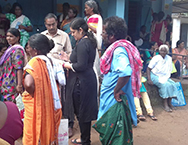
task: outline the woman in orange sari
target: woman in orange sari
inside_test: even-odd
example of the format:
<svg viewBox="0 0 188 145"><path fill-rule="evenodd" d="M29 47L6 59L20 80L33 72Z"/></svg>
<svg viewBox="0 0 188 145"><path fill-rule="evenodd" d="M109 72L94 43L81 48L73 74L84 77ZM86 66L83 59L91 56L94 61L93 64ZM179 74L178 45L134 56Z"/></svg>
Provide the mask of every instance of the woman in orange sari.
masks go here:
<svg viewBox="0 0 188 145"><path fill-rule="evenodd" d="M47 37L41 34L36 34L31 36L28 42L29 52L33 58L29 61L25 68L25 76L24 83L25 91L23 94L23 101L25 108L24 126L23 145L38 145L39 141L43 145L49 145L58 144L58 128L60 123L61 115L62 117L60 98L59 100L58 87L55 81L58 81L61 85L65 85L65 77L63 69L60 65L53 60L49 59L46 55L53 47L54 45L53 41L48 39Z"/></svg>

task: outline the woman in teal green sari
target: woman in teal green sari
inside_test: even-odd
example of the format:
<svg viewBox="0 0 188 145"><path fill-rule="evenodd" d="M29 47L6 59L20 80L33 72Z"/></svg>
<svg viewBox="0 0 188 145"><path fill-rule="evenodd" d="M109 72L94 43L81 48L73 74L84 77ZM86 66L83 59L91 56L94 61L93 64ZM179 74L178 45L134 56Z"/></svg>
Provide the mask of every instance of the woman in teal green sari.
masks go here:
<svg viewBox="0 0 188 145"><path fill-rule="evenodd" d="M152 58L154 56L160 53L155 51L158 51L158 46L157 42L151 42L150 45L150 51L145 51L146 57L146 62L149 62Z"/></svg>
<svg viewBox="0 0 188 145"><path fill-rule="evenodd" d="M29 38L29 33L27 32L32 32L32 25L29 19L29 18L22 14L22 6L18 3L14 3L12 9L12 13L8 13L4 15L5 14L2 14L1 12L0 17L5 17L10 20L10 28L14 28L19 29L21 35L20 42L20 43L24 48Z"/></svg>
<svg viewBox="0 0 188 145"><path fill-rule="evenodd" d="M145 72L146 72L148 65L150 61L153 57L154 56L159 54L158 50L158 46L157 42L150 42L150 49L146 51L145 52L145 56L144 61L145 59L145 64L143 70Z"/></svg>
<svg viewBox="0 0 188 145"><path fill-rule="evenodd" d="M73 7L74 8L70 8L68 14L68 18L63 21L60 27L60 29L61 29L68 34L71 42L72 48L74 48L76 44L76 40L74 38L71 34L70 29L70 24L73 19L77 16L77 9Z"/></svg>

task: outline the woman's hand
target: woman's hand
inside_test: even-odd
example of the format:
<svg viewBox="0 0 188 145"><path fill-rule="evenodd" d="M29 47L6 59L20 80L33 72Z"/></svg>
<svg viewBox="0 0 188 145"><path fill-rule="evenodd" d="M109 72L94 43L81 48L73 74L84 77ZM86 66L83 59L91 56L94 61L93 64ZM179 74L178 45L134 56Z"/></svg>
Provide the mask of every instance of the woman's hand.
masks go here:
<svg viewBox="0 0 188 145"><path fill-rule="evenodd" d="M61 51L60 55L60 59L65 61L69 62L69 56L66 52L62 51Z"/></svg>
<svg viewBox="0 0 188 145"><path fill-rule="evenodd" d="M23 71L24 70L20 69L18 70L17 71L17 84L16 89L17 93L22 93L23 91L22 78L23 80Z"/></svg>
<svg viewBox="0 0 188 145"><path fill-rule="evenodd" d="M122 100L120 96L125 94L121 89L120 91L116 93L114 91L114 98L115 98L117 102L121 102Z"/></svg>
<svg viewBox="0 0 188 145"><path fill-rule="evenodd" d="M25 26L21 25L19 25L19 29L24 29L25 31Z"/></svg>
<svg viewBox="0 0 188 145"><path fill-rule="evenodd" d="M125 76L127 77L119 77L116 85L114 89L114 98L115 98L117 102L121 102L122 100L120 97L120 96L125 94L122 90L123 87L128 83L130 76Z"/></svg>
<svg viewBox="0 0 188 145"><path fill-rule="evenodd" d="M160 48L156 47L155 50L156 51Z"/></svg>
<svg viewBox="0 0 188 145"><path fill-rule="evenodd" d="M17 85L16 88L16 90L18 94L22 94L23 92L23 86L21 85Z"/></svg>
<svg viewBox="0 0 188 145"><path fill-rule="evenodd" d="M25 77L24 83L24 87L27 92L32 96L34 96L35 87L34 78L29 74L28 73Z"/></svg>
<svg viewBox="0 0 188 145"><path fill-rule="evenodd" d="M33 30L32 26L27 26L19 25L19 29L21 30L22 29L28 32L32 32Z"/></svg>
<svg viewBox="0 0 188 145"><path fill-rule="evenodd" d="M148 84L153 85L153 83L150 79L146 82L148 82Z"/></svg>
<svg viewBox="0 0 188 145"><path fill-rule="evenodd" d="M72 68L71 63L67 62L64 62L63 65L64 68L68 69L72 69L71 66Z"/></svg>

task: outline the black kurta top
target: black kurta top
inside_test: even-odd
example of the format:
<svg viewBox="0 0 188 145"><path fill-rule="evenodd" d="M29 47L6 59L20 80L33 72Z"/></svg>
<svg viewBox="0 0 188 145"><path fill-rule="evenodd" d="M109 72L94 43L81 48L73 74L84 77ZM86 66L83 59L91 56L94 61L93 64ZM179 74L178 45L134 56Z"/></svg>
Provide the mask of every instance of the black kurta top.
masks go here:
<svg viewBox="0 0 188 145"><path fill-rule="evenodd" d="M80 122L87 122L98 119L97 118L98 109L97 102L97 83L96 76L93 69L94 59L95 61L96 50L95 46L93 46L91 42L88 38L85 38L80 40L80 41L72 52L71 57L70 55L70 60L73 65L72 66L75 71L74 73L71 69L69 72L69 75L67 80L66 91L66 100L64 106L64 113L65 117L70 119L71 120L75 119L74 118L74 114L73 99L72 97L74 88L76 81L76 80L80 82L80 102L79 115L78 117Z"/></svg>

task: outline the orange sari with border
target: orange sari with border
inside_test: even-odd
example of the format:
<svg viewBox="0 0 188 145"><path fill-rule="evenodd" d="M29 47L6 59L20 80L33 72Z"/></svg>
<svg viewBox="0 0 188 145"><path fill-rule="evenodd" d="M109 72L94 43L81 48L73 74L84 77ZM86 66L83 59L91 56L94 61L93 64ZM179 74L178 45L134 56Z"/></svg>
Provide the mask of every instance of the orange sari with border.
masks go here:
<svg viewBox="0 0 188 145"><path fill-rule="evenodd" d="M61 109L55 110L54 111L54 106L51 85L46 64L42 59L38 58L33 58L28 63L31 68L26 68L25 72L27 72L34 78L35 88L34 97L32 97L29 93L25 91L22 95L23 95L23 101L25 108L24 127L23 144L26 145L36 145L40 142L41 145L47 145L58 144L58 130L62 114L62 113Z"/></svg>

